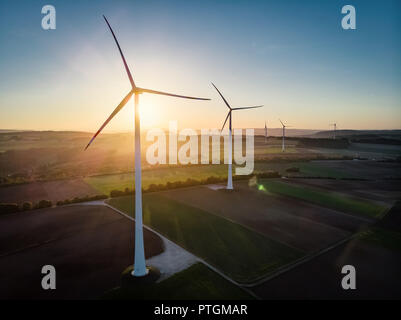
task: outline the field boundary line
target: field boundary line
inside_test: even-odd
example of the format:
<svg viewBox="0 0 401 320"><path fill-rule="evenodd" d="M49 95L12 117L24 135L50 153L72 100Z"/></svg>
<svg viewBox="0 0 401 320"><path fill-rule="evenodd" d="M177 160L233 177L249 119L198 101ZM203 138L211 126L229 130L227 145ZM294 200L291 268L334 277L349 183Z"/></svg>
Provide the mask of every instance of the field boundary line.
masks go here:
<svg viewBox="0 0 401 320"><path fill-rule="evenodd" d="M259 297L254 293L245 287L240 283L234 280L226 275L215 267L210 264L203 259L190 252L178 244L172 241L157 231L148 226L144 224L143 223L143 227L149 231L153 232L154 233L160 237L165 241L169 242L185 251L195 257L197 261L202 263L225 279L235 285L239 287L255 298L255 299L260 300L260 297ZM132 221L136 220L132 217L103 201L103 205L113 210L119 214L123 216Z"/></svg>
<svg viewBox="0 0 401 320"><path fill-rule="evenodd" d="M330 251L351 240L357 237L360 231L355 233L317 252L305 256L286 266L284 266L272 274L267 276L266 277L255 282L250 284L245 284L242 286L251 287L255 287L259 285L267 282L289 271L320 256Z"/></svg>

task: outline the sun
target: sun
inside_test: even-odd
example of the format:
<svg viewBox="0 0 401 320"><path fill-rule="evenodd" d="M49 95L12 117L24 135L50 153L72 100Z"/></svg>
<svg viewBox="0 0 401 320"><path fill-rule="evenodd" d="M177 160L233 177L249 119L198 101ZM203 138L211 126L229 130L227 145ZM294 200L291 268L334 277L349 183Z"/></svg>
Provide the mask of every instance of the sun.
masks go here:
<svg viewBox="0 0 401 320"><path fill-rule="evenodd" d="M153 128L160 127L163 121L164 114L163 109L160 105L156 104L154 100L144 96L145 95L141 95L139 105L139 111L141 123L141 128L148 129Z"/></svg>

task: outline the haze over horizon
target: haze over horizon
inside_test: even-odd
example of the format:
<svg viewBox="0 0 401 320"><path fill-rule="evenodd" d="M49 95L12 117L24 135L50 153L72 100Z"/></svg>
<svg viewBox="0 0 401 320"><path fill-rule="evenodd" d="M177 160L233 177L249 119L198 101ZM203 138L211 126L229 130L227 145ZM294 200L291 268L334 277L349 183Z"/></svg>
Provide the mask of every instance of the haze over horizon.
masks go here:
<svg viewBox="0 0 401 320"><path fill-rule="evenodd" d="M209 82L214 82L233 106L265 104L264 108L252 110L233 116L233 128L263 127L266 119L269 127L280 128L279 118L292 126L306 130L330 130L328 123L338 122L340 130L401 130L401 45L398 40L401 34L401 2L388 0L380 3L365 1L353 1L357 14L357 30L345 30L341 28L341 7L346 3L342 1L321 2L313 0L302 2L294 1L290 3L256 1L220 2L204 1L201 5L183 1L134 3L127 1L84 1L79 3L52 1L57 11L57 30L44 31L41 27L41 4L26 0L11 4L0 3L0 40L2 44L0 55L0 129L75 131L95 132L130 88L129 83L113 40L101 14L107 16L119 40L136 82L140 86L183 94L210 97L211 102L181 101L167 97L141 95L142 128L146 130L155 127L168 128L168 120L177 120L179 128L221 128L227 109ZM133 100L111 122L105 132L133 131Z"/></svg>

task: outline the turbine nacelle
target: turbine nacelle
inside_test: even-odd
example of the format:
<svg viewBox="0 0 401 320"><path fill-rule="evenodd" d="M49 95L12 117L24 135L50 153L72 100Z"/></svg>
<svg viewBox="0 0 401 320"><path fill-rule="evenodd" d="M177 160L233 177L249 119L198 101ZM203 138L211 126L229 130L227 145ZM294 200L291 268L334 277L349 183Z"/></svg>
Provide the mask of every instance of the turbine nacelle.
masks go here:
<svg viewBox="0 0 401 320"><path fill-rule="evenodd" d="M230 106L230 105L219 90L213 83L211 83L216 90L219 94L226 105L228 107L229 111L227 115L223 125L221 131L223 130L227 121L230 116L231 119L232 111L239 110L251 109L263 107L263 105L258 106L244 107L240 107L234 108ZM230 128L229 128L231 131L231 120L230 123Z"/></svg>

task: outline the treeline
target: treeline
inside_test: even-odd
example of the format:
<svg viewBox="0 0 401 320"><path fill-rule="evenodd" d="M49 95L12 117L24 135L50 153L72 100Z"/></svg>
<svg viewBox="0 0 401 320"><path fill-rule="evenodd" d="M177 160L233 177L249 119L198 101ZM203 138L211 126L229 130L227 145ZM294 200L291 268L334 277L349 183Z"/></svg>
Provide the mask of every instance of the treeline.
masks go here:
<svg viewBox="0 0 401 320"><path fill-rule="evenodd" d="M52 201L48 200L42 200L37 203L33 204L32 202L25 202L20 205L16 203L0 203L0 214L6 214L27 211L52 207L53 205ZM76 197L72 199L67 199L63 201L57 201L56 205L59 206L90 201L103 200L108 198L108 196L103 194L99 195L80 197Z"/></svg>
<svg viewBox="0 0 401 320"><path fill-rule="evenodd" d="M215 176L211 176L207 178L200 180L189 178L187 180L183 181L168 182L164 184L150 184L145 190L143 187L142 192L144 193L162 191L188 187L200 185L223 183L227 181L227 177L225 176L219 177ZM280 178L281 176L278 172L274 171L267 171L267 172L252 174L254 175L245 175L233 176L234 181L242 180L246 180L252 177L263 178ZM111 198L119 197L133 194L135 190L133 189L125 188L125 190L113 190L109 193Z"/></svg>
<svg viewBox="0 0 401 320"><path fill-rule="evenodd" d="M108 196L103 194L99 194L101 195L90 196L80 197L76 197L72 199L67 199L63 201L57 201L56 205L59 206L67 205L72 204L86 202L99 200L103 200L108 198Z"/></svg>
<svg viewBox="0 0 401 320"><path fill-rule="evenodd" d="M0 203L0 215L3 214L15 213L17 212L33 210L37 209L48 208L52 206L52 201L48 200L42 200L35 204L31 202L25 202L21 205L20 205L16 203Z"/></svg>
<svg viewBox="0 0 401 320"><path fill-rule="evenodd" d="M225 176L220 177L214 176L207 177L209 178L199 180L190 178L184 181L168 182L164 184L150 184L147 189L143 189L143 193L162 191L193 186L210 184L223 183L227 181L227 177ZM52 207L52 201L48 200L42 200L33 205L31 202L25 202L21 205L14 203L0 203L0 215L18 212ZM106 194L100 194L99 195L80 197L76 197L72 199L68 199L61 201L57 201L56 205L61 206L91 201L102 200L109 198ZM234 181L241 180L245 180L253 177L262 178L280 178L281 176L277 171L267 171L266 172L249 175L232 176ZM111 198L119 197L129 195L133 195L134 189L125 188L125 190L113 190L109 193Z"/></svg>

